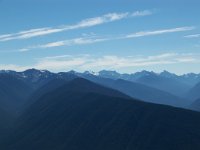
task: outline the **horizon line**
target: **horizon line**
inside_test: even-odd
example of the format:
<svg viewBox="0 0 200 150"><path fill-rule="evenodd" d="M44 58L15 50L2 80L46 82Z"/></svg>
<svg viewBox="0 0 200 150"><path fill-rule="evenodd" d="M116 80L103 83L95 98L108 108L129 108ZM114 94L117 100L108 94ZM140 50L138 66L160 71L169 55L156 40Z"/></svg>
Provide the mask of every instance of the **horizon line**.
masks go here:
<svg viewBox="0 0 200 150"><path fill-rule="evenodd" d="M104 69L97 71L88 70L82 71L77 71L72 69L67 71L68 70L64 71L57 71L59 72L48 70L49 69L45 69L29 68L31 69L26 69L21 71L13 70L2 69L0 70L0 74L3 73L9 73L9 71L14 71L12 72L20 73L25 72L30 70L34 70L42 72L48 72L56 74L63 73L67 73L71 72L78 73L84 73L89 72L91 74L96 75L100 75L97 73L103 72L101 71L113 72L123 75L127 74L129 75L133 75L133 74L145 72L152 73L159 75L165 72L176 75L177 76L181 76L191 74L200 75L200 72L197 73L193 72L189 72L181 74L179 74L166 70L165 69L159 72L157 72L152 70L148 70L142 69L144 70L137 71L130 73L124 72L120 72L116 70L110 70Z"/></svg>

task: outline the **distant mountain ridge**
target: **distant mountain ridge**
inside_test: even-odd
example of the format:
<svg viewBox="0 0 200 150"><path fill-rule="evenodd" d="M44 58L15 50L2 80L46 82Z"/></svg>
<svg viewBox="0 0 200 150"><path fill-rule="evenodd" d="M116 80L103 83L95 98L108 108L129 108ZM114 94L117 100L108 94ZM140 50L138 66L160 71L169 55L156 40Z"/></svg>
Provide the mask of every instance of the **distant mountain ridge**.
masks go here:
<svg viewBox="0 0 200 150"><path fill-rule="evenodd" d="M126 80L135 81L142 77L146 76L150 76L152 75L162 77L169 78L173 78L183 82L190 85L193 85L200 81L200 73L198 74L193 73L189 73L181 75L177 75L173 73L171 73L165 70L164 71L160 73L156 73L152 71L148 71L144 70L140 72L130 73L132 74L124 73L121 74L115 71L103 70L99 72L99 76L110 78L118 79L122 79Z"/></svg>
<svg viewBox="0 0 200 150"><path fill-rule="evenodd" d="M188 80L188 79L197 81L197 83L200 79L200 72L199 74L193 73L189 73L181 75L176 75L175 73L171 73L165 70L164 71L160 73L156 73L152 71L148 71L144 70L140 72L130 73L119 73L115 71L106 70L102 70L98 72L88 71L83 72L82 74L91 74L103 77L113 78L117 79L134 80L135 80L141 77L142 76L147 76L152 74L164 77L173 78L171 77L175 78L184 79ZM33 75L38 74L38 76L45 74L46 76L56 74L58 73L54 73L47 70L40 70L32 68L24 71L19 72L11 70L0 70L0 74L2 73L17 74L22 77L22 76L26 78L26 77L30 77L30 75L35 74ZM70 71L66 71L66 72L75 74L80 73L72 70Z"/></svg>
<svg viewBox="0 0 200 150"><path fill-rule="evenodd" d="M164 91L169 92L177 96L181 96L187 91L199 82L200 82L200 74L190 73L182 75L177 75L173 73L167 72L169 71L164 71L160 73L156 73L152 71L151 72L147 71L143 71L129 74L126 73L122 74L115 71L111 71L103 70L96 73L97 72L92 72L86 71L82 73L81 73L74 71L63 72L55 73L45 70L30 69L22 72L11 71L9 70L2 70L1 69L0 74L4 73L9 74L11 74L25 81L31 82L32 84L36 86L36 88L42 85L52 79L57 78L66 78L66 76L68 76L67 78L74 78L74 76L78 76L89 75L89 74L105 78L114 79L114 80L121 79L144 84Z"/></svg>
<svg viewBox="0 0 200 150"><path fill-rule="evenodd" d="M186 97L187 93L191 90L196 83L200 82L200 74L194 74L192 73L180 76L166 71L158 74L158 73L146 71L137 72L132 74L121 74L115 71L109 71L103 70L97 73L93 72L86 71L81 73L74 71L54 73L47 70L30 69L22 72L10 71L6 71L4 70L0 71L0 75L4 74L5 75L11 75L18 80L22 81L27 86L31 87L33 92L36 91L50 82L55 79L69 81L79 77L84 78L91 81L104 86L120 91L134 98L140 99L147 102L151 102L161 104L171 105L177 107L188 107L186 106L193 102L187 101L192 99Z"/></svg>
<svg viewBox="0 0 200 150"><path fill-rule="evenodd" d="M18 77L31 80L32 82L36 82L39 78L40 77L44 78L55 77L56 75L60 75L66 73L77 75L78 74L91 74L97 76L114 79L122 79L132 81L137 81L139 78L153 75L159 77L172 78L189 85L193 85L192 86L200 82L200 72L199 74L193 73L189 73L181 75L177 75L173 73L171 73L165 70L164 71L160 73L156 73L152 71L148 71L144 70L140 72L130 73L131 74L125 73L119 73L115 71L103 70L98 72L86 71L82 73L77 72L72 70L72 71L63 72L55 73L46 70L29 69L21 72L20 72L9 70L0 70L0 74L4 73L11 74L18 76Z"/></svg>
<svg viewBox="0 0 200 150"><path fill-rule="evenodd" d="M130 81L121 79L116 79L116 80L108 78L104 78L100 76L96 76L92 74L80 74L76 76L78 76L82 77L93 82L103 85L110 88L118 90L134 98L139 99L143 101L160 104L164 104L179 107L184 107L188 105L190 102L186 100L188 99L178 97L178 96L172 94L158 89L153 87L148 86L140 83Z"/></svg>
<svg viewBox="0 0 200 150"><path fill-rule="evenodd" d="M187 94L187 98L190 98L191 100L195 100L200 98L200 82L198 83L192 88L191 88Z"/></svg>

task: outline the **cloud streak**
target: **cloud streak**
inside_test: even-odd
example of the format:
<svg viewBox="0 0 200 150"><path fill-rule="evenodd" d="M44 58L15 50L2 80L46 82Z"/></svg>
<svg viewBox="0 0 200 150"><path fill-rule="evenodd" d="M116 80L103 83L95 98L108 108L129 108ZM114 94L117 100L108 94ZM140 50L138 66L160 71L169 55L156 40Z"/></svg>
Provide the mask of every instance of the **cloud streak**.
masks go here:
<svg viewBox="0 0 200 150"><path fill-rule="evenodd" d="M21 31L17 33L6 34L4 35L0 35L0 42L3 42L13 40L27 39L35 37L47 35L55 33L64 32L64 31L78 29L90 27L103 24L127 18L134 17L138 17L150 15L152 14L152 12L148 10L144 10L146 11L137 11L133 13L128 12L122 13L112 13L106 14L102 16L91 18L83 20L76 24L72 25L64 25L56 27L50 27L34 29L27 30L25 31Z"/></svg>
<svg viewBox="0 0 200 150"><path fill-rule="evenodd" d="M131 34L127 35L126 38L134 38L148 36L158 35L170 33L179 32L190 31L196 28L194 27L179 27L177 28L166 29L160 30L148 31L144 31Z"/></svg>
<svg viewBox="0 0 200 150"><path fill-rule="evenodd" d="M101 42L109 40L108 38L88 38L80 37L82 38L77 38L69 40L61 41L56 42L48 43L47 44L38 46L40 48L49 48L63 46L67 46L80 45L91 44L99 42Z"/></svg>
<svg viewBox="0 0 200 150"><path fill-rule="evenodd" d="M137 11L131 14L131 16L135 17L142 16L146 16L154 14L152 13L154 12L147 10L143 10L145 11Z"/></svg>
<svg viewBox="0 0 200 150"><path fill-rule="evenodd" d="M72 39L65 40L53 42L48 43L39 45L33 46L28 47L17 50L15 51L20 52L24 52L29 51L35 49L43 49L56 47L67 46L84 45L91 44L108 41L115 40L121 40L133 38L137 38L149 36L153 36L165 34L172 33L189 31L194 29L194 27L177 27L179 28L174 28L158 30L148 31L143 31L129 34L121 36L103 37L99 37L92 35L93 36L80 37Z"/></svg>
<svg viewBox="0 0 200 150"><path fill-rule="evenodd" d="M200 34L191 34L193 35L189 35L183 36L186 38L199 38L200 36Z"/></svg>

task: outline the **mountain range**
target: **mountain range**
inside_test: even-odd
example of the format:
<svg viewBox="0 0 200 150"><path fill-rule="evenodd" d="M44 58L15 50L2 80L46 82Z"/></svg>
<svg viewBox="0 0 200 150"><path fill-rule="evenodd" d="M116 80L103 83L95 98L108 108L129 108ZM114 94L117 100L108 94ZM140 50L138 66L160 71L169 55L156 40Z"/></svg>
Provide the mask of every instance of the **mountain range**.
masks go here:
<svg viewBox="0 0 200 150"><path fill-rule="evenodd" d="M181 96L196 84L199 82L200 82L200 74L195 74L191 73L182 75L178 75L165 71L158 73L146 71L137 72L133 74L121 74L114 71L108 71L104 70L99 72L99 76L114 79L122 79L126 80L140 83L159 89L164 91L169 92L177 96Z"/></svg>
<svg viewBox="0 0 200 150"><path fill-rule="evenodd" d="M96 149L98 150L103 149L107 150L138 149L143 150L147 149L151 150L160 149L169 149L173 150L178 149L196 149L200 148L199 139L200 134L199 130L200 120L200 113L175 108L171 107L147 103L131 98L117 91L104 87L81 78L77 78L64 84L52 91L48 92L38 99L28 108L24 112L17 120L14 129L14 133L7 137L2 145L2 149L18 149L22 150L29 149L57 149L61 150L68 149L78 150L79 149L88 150Z"/></svg>
<svg viewBox="0 0 200 150"><path fill-rule="evenodd" d="M180 149L189 150L193 149L196 150L200 149L200 111L200 104L198 96L199 86L198 75L191 74L180 76L166 72L158 74L151 72L144 71L133 74L121 74L111 71L102 71L98 73L93 73L89 72L79 73L74 71L55 73L44 70L29 69L23 72L7 71L0 71L0 137L0 149L7 150L47 150L45 149L60 150L68 149L71 150L103 150L122 150L126 149L151 150L175 150ZM179 87L186 86L177 94L169 90L176 85L177 91Z"/></svg>
<svg viewBox="0 0 200 150"><path fill-rule="evenodd" d="M108 71L104 70L97 73L87 71L83 73L79 73L74 71L55 73L50 72L46 70L29 69L23 72L7 71L0 71L0 75L4 74L11 75L19 80L23 81L28 86L32 88L30 91L32 92L36 90L50 81L54 79L63 79L68 81L75 78L79 77L84 78L96 83L118 90L134 98L140 99L144 101L156 103L169 105L179 107L185 107L189 106L193 102L200 97L198 94L198 83L200 83L200 74L191 73L183 75L178 75L164 71L161 73L149 72L147 71L137 72L133 74L121 74L114 71ZM31 93L25 92L29 95ZM197 89L195 92L195 87Z"/></svg>

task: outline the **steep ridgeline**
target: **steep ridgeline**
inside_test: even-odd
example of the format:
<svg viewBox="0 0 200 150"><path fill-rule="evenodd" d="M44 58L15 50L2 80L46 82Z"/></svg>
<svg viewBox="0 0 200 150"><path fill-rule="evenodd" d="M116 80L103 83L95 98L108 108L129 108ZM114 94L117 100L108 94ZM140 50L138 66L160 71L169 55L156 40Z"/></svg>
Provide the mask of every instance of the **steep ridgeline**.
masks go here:
<svg viewBox="0 0 200 150"><path fill-rule="evenodd" d="M186 74L185 74L181 76L180 75L179 81L188 84L186 85L190 85L192 87L199 82L200 82L200 74L190 73Z"/></svg>
<svg viewBox="0 0 200 150"><path fill-rule="evenodd" d="M146 71L137 72L132 74L121 74L115 71L108 71L104 70L99 72L99 76L101 77L113 79L117 80L118 79L128 80L129 81L141 83L151 87L157 88L157 89L165 91L177 96L182 97L184 97L187 91L192 87L198 82L200 81L200 74L196 74L192 73L179 76L175 74L165 71L162 72L158 74L158 73Z"/></svg>
<svg viewBox="0 0 200 150"><path fill-rule="evenodd" d="M18 72L9 70L10 71L1 71L1 73L3 72L5 74L11 75L18 79L22 80L27 84L34 89L36 89L48 82L50 80L56 77L57 75L48 71L44 70L29 69L27 70L22 72Z"/></svg>
<svg viewBox="0 0 200 150"><path fill-rule="evenodd" d="M23 104L33 91L32 87L31 87L24 82L23 80L16 78L17 77L9 74L0 74L0 108L9 113L16 114L17 111L20 106L23 105Z"/></svg>
<svg viewBox="0 0 200 150"><path fill-rule="evenodd" d="M37 89L44 85L50 81L58 77L57 76L57 75L46 70L38 70L34 69L30 69L28 70L27 70L23 72L19 72L17 73L20 79L21 79L25 82L31 86L35 89Z"/></svg>
<svg viewBox="0 0 200 150"><path fill-rule="evenodd" d="M200 115L199 113L171 107L147 103L131 99L119 92L93 83L84 79L75 79L54 90L46 94L40 98L21 116L16 124L16 130L7 140L0 144L0 149L29 150L45 150L49 149L54 150L121 150L127 149L150 150L192 150L190 149L196 150L200 149Z"/></svg>
<svg viewBox="0 0 200 150"><path fill-rule="evenodd" d="M164 76L161 76L154 73L151 73L151 74L144 76L143 76L136 80L136 82L144 84L161 90L164 91L168 92L172 94L180 97L184 97L185 93L191 88L190 86L184 83L177 80L176 78Z"/></svg>
<svg viewBox="0 0 200 150"><path fill-rule="evenodd" d="M200 74L190 73L181 75L177 75L164 70L164 71L160 73L156 73L152 71L151 72L149 71L144 70L144 71L134 73L130 74L125 73L123 74L119 73L115 71L102 70L97 74L101 77L113 79L122 79L131 81L135 81L146 76L153 75L155 75L159 77L162 77L175 80L179 82L181 82L185 84L190 86L191 87L200 82Z"/></svg>
<svg viewBox="0 0 200 150"><path fill-rule="evenodd" d="M191 109L196 111L200 111L200 98L196 100L188 107Z"/></svg>
<svg viewBox="0 0 200 150"><path fill-rule="evenodd" d="M80 76L87 79L99 84L115 89L120 91L134 98L143 100L144 101L153 103L164 104L173 106L178 107L184 107L189 105L189 101L188 101L183 98L179 98L179 97L167 92L151 87L147 86L143 84L138 83L120 79L116 80L108 79L110 78L105 78L97 76L90 74L79 74L79 76Z"/></svg>
<svg viewBox="0 0 200 150"><path fill-rule="evenodd" d="M200 111L200 82L197 84L188 92L187 97L189 99L193 102L191 103L193 104L189 105L189 108L196 111Z"/></svg>
<svg viewBox="0 0 200 150"><path fill-rule="evenodd" d="M102 85L115 89L119 90L130 96L138 99L142 99L144 101L175 106L181 107L185 107L185 105L191 105L190 101L186 101L184 98L189 89L192 84L199 80L199 74L189 74L181 76L176 75L165 71L159 74L152 72L145 71L139 72L132 74L121 74L114 71L100 71L99 74L93 74L89 72L79 73L74 71L57 73L53 73L46 70L29 69L23 72L7 71L0 71L0 74L4 73L5 74L11 75L20 80L24 81L25 83L36 91L51 81L55 79L63 79L69 81L78 77L76 76L82 77ZM189 81L192 81L191 85L189 85ZM191 99L187 97L189 100Z"/></svg>
<svg viewBox="0 0 200 150"><path fill-rule="evenodd" d="M5 74L11 75L18 79L22 80L31 87L36 90L44 85L50 81L54 79L60 79L71 80L77 77L71 72L67 72L53 73L46 70L29 69L27 70L22 72L10 71L1 71L0 74L4 73Z"/></svg>
<svg viewBox="0 0 200 150"><path fill-rule="evenodd" d="M193 101L199 98L200 98L200 82L197 84L192 88L191 89L187 94L187 98Z"/></svg>
<svg viewBox="0 0 200 150"><path fill-rule="evenodd" d="M181 98L179 97L167 92L154 88L144 85L137 83L127 81L119 79L120 80L117 80L112 84L109 86L127 94L128 95L134 98L140 99L144 101L153 103L169 105L177 107L184 107L188 105L189 103L190 102L183 98Z"/></svg>
<svg viewBox="0 0 200 150"><path fill-rule="evenodd" d="M49 92L50 92L67 83L69 81L67 80L58 78L54 78L56 79L53 79L48 82L36 90L32 93L24 104L21 108L19 112L19 114L22 114L26 108L27 109L30 106L42 96L48 93Z"/></svg>

